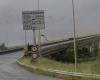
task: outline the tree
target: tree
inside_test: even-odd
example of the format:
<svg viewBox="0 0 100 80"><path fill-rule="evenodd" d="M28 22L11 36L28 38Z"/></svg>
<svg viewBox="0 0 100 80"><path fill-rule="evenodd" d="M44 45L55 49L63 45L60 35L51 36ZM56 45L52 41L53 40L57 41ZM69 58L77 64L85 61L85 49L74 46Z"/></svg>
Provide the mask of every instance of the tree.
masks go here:
<svg viewBox="0 0 100 80"><path fill-rule="evenodd" d="M0 46L0 50L6 50L7 48L5 45L5 43L2 43Z"/></svg>

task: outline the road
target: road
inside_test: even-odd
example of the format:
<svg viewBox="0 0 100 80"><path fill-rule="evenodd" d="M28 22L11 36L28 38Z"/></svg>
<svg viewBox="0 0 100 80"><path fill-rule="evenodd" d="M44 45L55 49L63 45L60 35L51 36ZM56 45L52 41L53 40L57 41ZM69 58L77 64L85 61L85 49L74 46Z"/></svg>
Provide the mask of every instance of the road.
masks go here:
<svg viewBox="0 0 100 80"><path fill-rule="evenodd" d="M49 77L40 75L33 73L30 72L26 70L19 66L16 62L16 60L22 56L23 56L23 52L21 50L20 52L16 52L8 54L2 55L0 55L0 80L60 80L60 79Z"/></svg>

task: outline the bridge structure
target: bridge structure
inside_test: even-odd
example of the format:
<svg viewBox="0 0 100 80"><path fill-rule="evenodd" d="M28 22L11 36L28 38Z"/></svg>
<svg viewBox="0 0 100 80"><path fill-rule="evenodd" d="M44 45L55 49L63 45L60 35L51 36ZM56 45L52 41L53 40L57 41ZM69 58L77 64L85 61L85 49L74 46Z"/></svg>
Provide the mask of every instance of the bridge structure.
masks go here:
<svg viewBox="0 0 100 80"><path fill-rule="evenodd" d="M46 43L41 45L41 54L45 56L48 56L46 55L57 53L61 51L65 50L70 47L74 45L74 41L73 38L68 38L70 39L57 41ZM97 35L92 35L88 36L80 37L77 38L77 43L80 43L81 45L86 47L89 48L90 52L91 50L92 45L95 41L95 43L98 48L100 48L100 34L95 34Z"/></svg>
<svg viewBox="0 0 100 80"><path fill-rule="evenodd" d="M48 56L48 55L56 53L56 54L67 49L72 46L74 46L74 42L73 38L70 38L68 39L56 41L54 41L50 42L41 44L40 51L42 56L43 55L44 56ZM92 45L95 41L96 46L99 48L100 48L100 34L94 34L96 35L92 35L81 37L76 38L77 42L77 43L82 44L80 45L87 47L85 48L89 48L90 52L91 50ZM31 47L33 45L30 45L30 49ZM32 53L30 50L29 53Z"/></svg>

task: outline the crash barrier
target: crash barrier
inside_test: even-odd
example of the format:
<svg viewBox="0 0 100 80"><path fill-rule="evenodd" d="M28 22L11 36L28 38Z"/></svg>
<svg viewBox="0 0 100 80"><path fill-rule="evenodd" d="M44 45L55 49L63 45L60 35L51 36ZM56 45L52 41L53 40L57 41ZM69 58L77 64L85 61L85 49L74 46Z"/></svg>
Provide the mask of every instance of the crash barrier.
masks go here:
<svg viewBox="0 0 100 80"><path fill-rule="evenodd" d="M21 47L14 47L12 48L8 48L10 49L0 51L0 55L10 53L23 50L25 48Z"/></svg>

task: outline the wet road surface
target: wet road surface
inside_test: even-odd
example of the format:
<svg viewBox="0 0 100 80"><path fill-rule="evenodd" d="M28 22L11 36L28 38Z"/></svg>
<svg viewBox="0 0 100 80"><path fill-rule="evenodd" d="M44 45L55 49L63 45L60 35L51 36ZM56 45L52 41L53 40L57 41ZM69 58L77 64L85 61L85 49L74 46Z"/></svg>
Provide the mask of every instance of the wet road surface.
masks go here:
<svg viewBox="0 0 100 80"><path fill-rule="evenodd" d="M60 79L49 77L40 75L33 73L30 72L24 69L18 65L17 66L16 60L22 56L23 56L23 52L22 51L20 52L16 52L8 54L2 55L0 55L0 80L60 80Z"/></svg>

